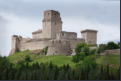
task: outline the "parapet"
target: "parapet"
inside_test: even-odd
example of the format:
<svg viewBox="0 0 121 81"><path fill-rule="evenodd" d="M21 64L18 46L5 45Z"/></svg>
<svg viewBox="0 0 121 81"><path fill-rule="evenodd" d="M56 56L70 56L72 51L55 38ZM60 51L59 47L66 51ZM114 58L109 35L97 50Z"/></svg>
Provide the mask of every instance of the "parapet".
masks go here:
<svg viewBox="0 0 121 81"><path fill-rule="evenodd" d="M97 32L95 33L99 32L97 30L87 29L85 30L81 30L81 33L88 32Z"/></svg>

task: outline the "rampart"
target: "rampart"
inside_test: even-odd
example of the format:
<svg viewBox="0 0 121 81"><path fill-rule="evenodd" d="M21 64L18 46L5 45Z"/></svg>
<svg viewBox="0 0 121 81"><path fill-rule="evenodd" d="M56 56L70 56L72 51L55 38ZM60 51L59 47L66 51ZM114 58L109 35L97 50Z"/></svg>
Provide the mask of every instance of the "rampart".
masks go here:
<svg viewBox="0 0 121 81"><path fill-rule="evenodd" d="M115 55L120 54L120 49L114 49L110 50L106 50L102 53L99 54L101 55Z"/></svg>

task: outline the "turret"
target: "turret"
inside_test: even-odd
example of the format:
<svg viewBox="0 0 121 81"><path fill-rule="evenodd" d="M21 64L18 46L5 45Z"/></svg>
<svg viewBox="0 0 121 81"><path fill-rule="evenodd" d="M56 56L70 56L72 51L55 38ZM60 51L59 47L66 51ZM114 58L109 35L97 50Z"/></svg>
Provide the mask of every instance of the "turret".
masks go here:
<svg viewBox="0 0 121 81"><path fill-rule="evenodd" d="M11 50L11 51L9 55L16 53L18 51L19 51L18 47L19 43L19 39L21 39L21 36L18 37L17 35L13 35L12 37Z"/></svg>
<svg viewBox="0 0 121 81"><path fill-rule="evenodd" d="M81 37L84 38L86 43L89 44L97 44L97 32L99 31L95 30L87 29L86 30L82 30L81 33Z"/></svg>

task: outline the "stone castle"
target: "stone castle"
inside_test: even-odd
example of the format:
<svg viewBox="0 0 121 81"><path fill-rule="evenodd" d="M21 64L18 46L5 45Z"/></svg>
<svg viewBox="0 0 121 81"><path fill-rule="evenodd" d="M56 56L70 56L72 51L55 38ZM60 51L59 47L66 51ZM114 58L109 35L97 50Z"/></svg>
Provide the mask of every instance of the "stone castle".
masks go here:
<svg viewBox="0 0 121 81"><path fill-rule="evenodd" d="M51 55L55 54L53 55L62 54L70 54L75 52L74 49L77 43L81 43L84 42L88 44L97 44L97 30L86 29L81 31L81 37L83 38L77 38L77 33L73 32L70 32L62 31L62 23L63 23L60 17L60 13L58 11L50 10L46 10L48 11L44 11L44 19L42 21L43 25L42 29L40 29L34 32L32 32L32 36L34 37L30 38L22 38L22 36L13 35L12 37L11 50L10 54L9 55L16 53L18 51L31 50L42 49L46 47L46 46L50 46L48 48L47 55Z"/></svg>

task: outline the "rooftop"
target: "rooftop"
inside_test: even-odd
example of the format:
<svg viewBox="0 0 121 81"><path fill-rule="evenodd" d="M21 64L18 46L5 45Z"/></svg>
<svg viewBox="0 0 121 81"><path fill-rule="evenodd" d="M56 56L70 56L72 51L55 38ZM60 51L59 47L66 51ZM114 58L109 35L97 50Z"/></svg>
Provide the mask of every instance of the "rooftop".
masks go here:
<svg viewBox="0 0 121 81"><path fill-rule="evenodd" d="M97 30L87 29L83 30L81 30L81 33L86 32L99 32Z"/></svg>
<svg viewBox="0 0 121 81"><path fill-rule="evenodd" d="M32 32L32 34L39 33L43 32L42 31L42 29L39 29L39 30Z"/></svg>

